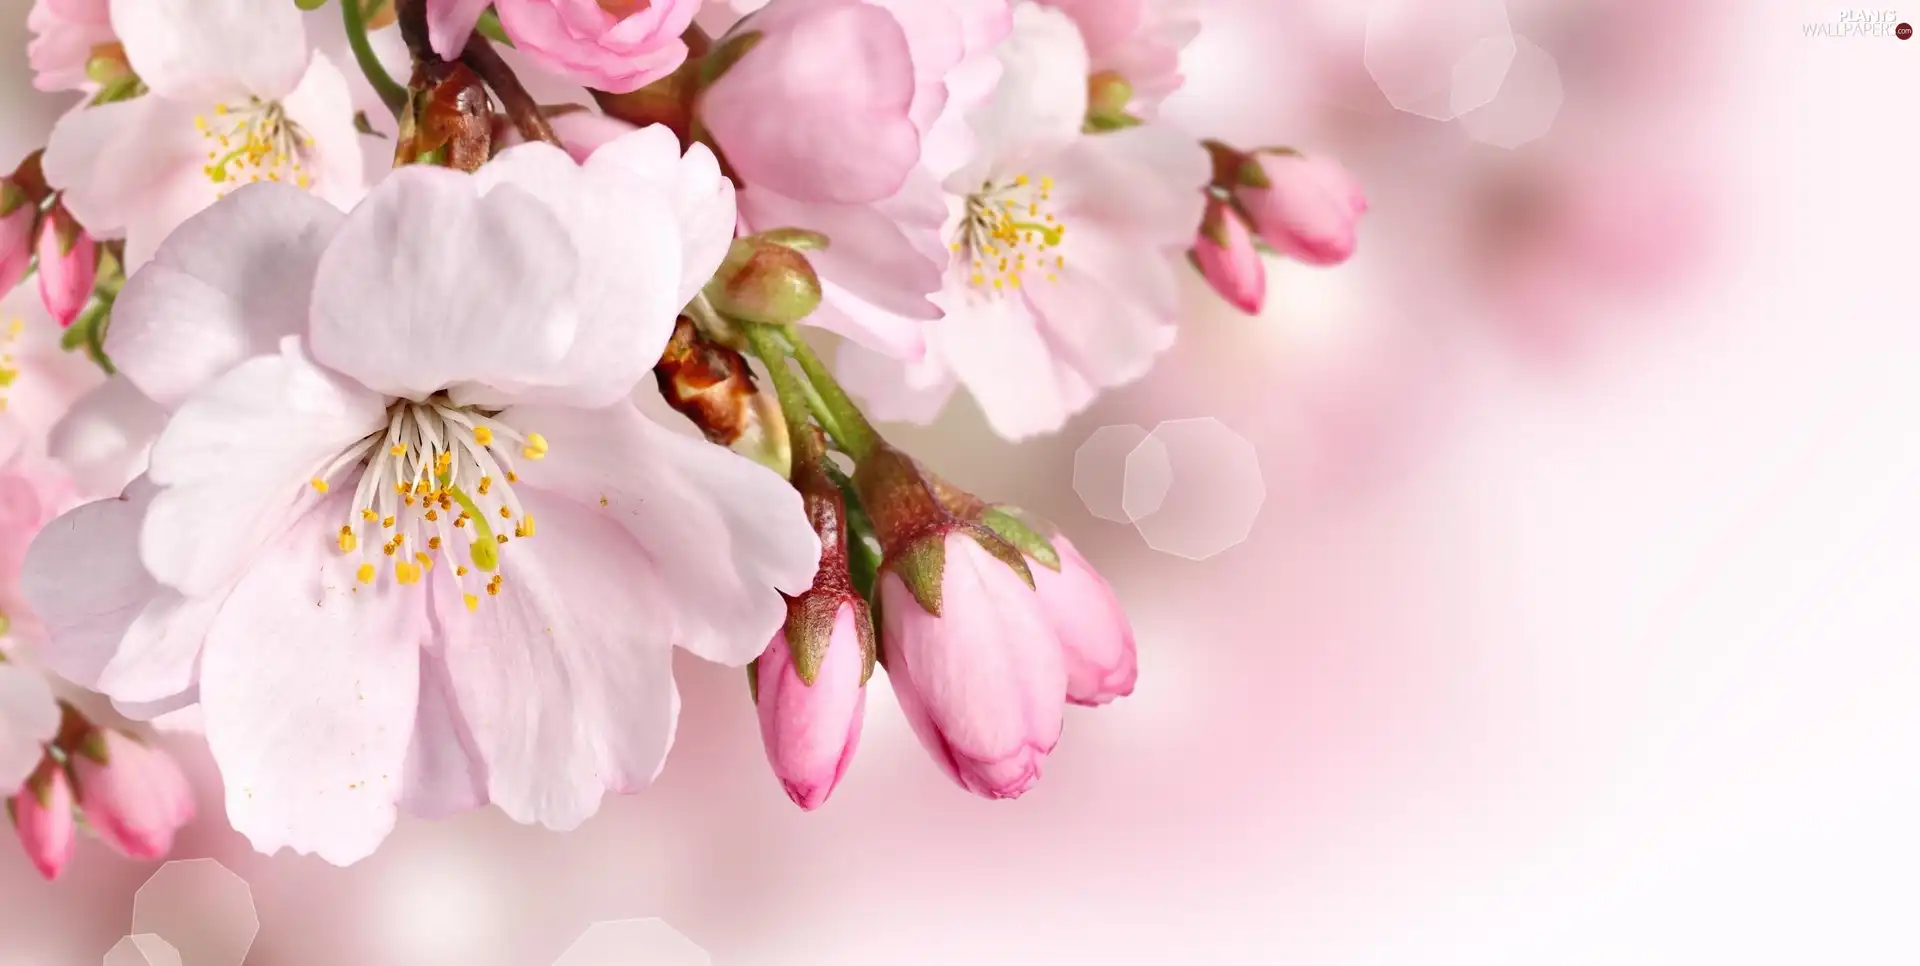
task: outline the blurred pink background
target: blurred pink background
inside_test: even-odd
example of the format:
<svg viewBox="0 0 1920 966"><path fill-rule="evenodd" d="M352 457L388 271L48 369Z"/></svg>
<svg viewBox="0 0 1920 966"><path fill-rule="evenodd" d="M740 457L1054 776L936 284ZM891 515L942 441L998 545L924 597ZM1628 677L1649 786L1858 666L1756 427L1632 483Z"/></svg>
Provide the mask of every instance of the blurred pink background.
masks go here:
<svg viewBox="0 0 1920 966"><path fill-rule="evenodd" d="M176 857L214 857L249 882L261 929L246 962L258 966L548 966L593 921L661 916L729 966L1123 963L1470 964L1920 962L1911 917L1920 888L1920 333L1914 250L1920 40L1814 38L1803 25L1840 18L1836 4L1733 0L1510 0L1512 27L1558 63L1565 101L1546 137L1511 152L1387 105L1364 69L1365 0L1213 0L1173 117L1197 131L1245 144L1289 144L1339 155L1362 176L1374 201L1357 259L1330 272L1277 263L1265 318L1235 316L1194 281L1190 324L1156 372L1049 439L1016 447L994 440L970 409L899 437L960 483L1051 517L1110 575L1138 624L1143 671L1138 694L1098 712L1075 711L1044 783L1016 804L963 796L924 759L878 676L862 754L826 809L802 815L768 775L741 673L684 661L682 734L662 780L568 835L516 826L490 810L439 825L407 820L375 858L345 871L308 858L258 856L221 822L218 785L203 749L179 740L204 804ZM1246 542L1201 563L1154 551L1132 527L1091 517L1073 490L1074 452L1101 425L1213 416L1256 446L1268 499ZM85 847L62 882L42 884L15 849L0 849L0 966L93 964L129 930L136 890L154 870ZM58 106L28 91L21 51L26 0L0 0L0 169L37 143ZM1175 500L1203 500L1219 480L1201 454L1174 452ZM218 946L222 918L210 903L202 927Z"/></svg>

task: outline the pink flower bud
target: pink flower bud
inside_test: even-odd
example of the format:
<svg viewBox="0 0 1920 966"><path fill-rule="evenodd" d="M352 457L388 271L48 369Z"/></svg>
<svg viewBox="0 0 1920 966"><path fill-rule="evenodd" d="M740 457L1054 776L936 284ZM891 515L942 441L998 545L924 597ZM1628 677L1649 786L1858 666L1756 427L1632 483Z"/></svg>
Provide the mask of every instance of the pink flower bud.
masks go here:
<svg viewBox="0 0 1920 966"><path fill-rule="evenodd" d="M1195 264L1202 275L1223 298L1247 314L1258 314L1263 306L1266 293L1266 274L1264 265L1249 228L1232 207L1219 198L1211 199L1192 253Z"/></svg>
<svg viewBox="0 0 1920 966"><path fill-rule="evenodd" d="M798 201L858 204L884 199L897 191L920 158L920 134L911 117L917 88L907 25L884 6L862 0L774 0L734 29L739 58L700 95L700 119L741 181Z"/></svg>
<svg viewBox="0 0 1920 966"><path fill-rule="evenodd" d="M1315 265L1334 265L1349 259L1357 246L1357 223L1369 206L1359 182L1334 160L1291 153L1270 152L1254 156L1243 168L1235 186L1235 196L1251 218L1260 237L1281 254Z"/></svg>
<svg viewBox="0 0 1920 966"><path fill-rule="evenodd" d="M98 728L88 736L71 760L81 811L92 828L114 848L135 859L156 859L170 851L175 832L193 818L195 808L192 794L183 774L169 756L116 731Z"/></svg>
<svg viewBox="0 0 1920 966"><path fill-rule="evenodd" d="M1112 588L1064 536L1056 534L1050 537L1061 567L1056 571L1036 561L1030 567L1046 618L1060 640L1067 671L1066 697L1074 704L1098 706L1132 693L1138 676L1136 645L1131 627Z"/></svg>
<svg viewBox="0 0 1920 966"><path fill-rule="evenodd" d="M57 204L42 222L37 249L39 260L38 272L41 297L46 309L62 327L71 326L84 310L94 288L98 250L97 244L61 205Z"/></svg>
<svg viewBox="0 0 1920 966"><path fill-rule="evenodd" d="M789 639L794 622L780 632L756 664L757 712L769 763L791 799L804 810L812 810L824 803L842 778L858 746L864 717L866 664L860 630L864 605L851 599L830 613L831 627L814 629L827 633L811 685L797 671Z"/></svg>
<svg viewBox="0 0 1920 966"><path fill-rule="evenodd" d="M9 180L0 180L0 297L10 293L25 277L32 261L38 215L38 208L27 193Z"/></svg>
<svg viewBox="0 0 1920 966"><path fill-rule="evenodd" d="M521 54L537 66L585 86L616 93L631 92L673 72L685 61L689 51L681 36L689 28L702 0L498 0L494 4L502 26ZM487 0L427 0L426 11L430 40L436 52L448 59L458 58L487 5Z"/></svg>
<svg viewBox="0 0 1920 966"><path fill-rule="evenodd" d="M46 759L26 784L7 804L19 839L30 861L45 879L54 880L59 876L73 855L76 841L72 791L64 771L50 760Z"/></svg>
<svg viewBox="0 0 1920 966"><path fill-rule="evenodd" d="M1040 598L1015 567L986 549L973 532L957 529L916 542L882 574L879 592L883 623L883 657L901 708L921 742L950 777L975 794L994 799L1018 797L1039 781L1043 759L1054 749L1062 729L1067 676L1060 642L1049 623ZM937 582L921 580L918 595L901 576L903 570L924 576L938 575Z"/></svg>

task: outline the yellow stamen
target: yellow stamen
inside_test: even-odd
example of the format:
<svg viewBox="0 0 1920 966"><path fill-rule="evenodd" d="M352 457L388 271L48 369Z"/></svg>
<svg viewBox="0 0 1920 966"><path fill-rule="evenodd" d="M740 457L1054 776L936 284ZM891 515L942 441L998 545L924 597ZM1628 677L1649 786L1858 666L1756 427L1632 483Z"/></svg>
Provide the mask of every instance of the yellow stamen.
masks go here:
<svg viewBox="0 0 1920 966"><path fill-rule="evenodd" d="M323 495L329 492L330 487L327 481L315 477L311 482L312 488L318 493Z"/></svg>
<svg viewBox="0 0 1920 966"><path fill-rule="evenodd" d="M376 570L372 563L364 563L358 568L357 577L360 583L370 585L374 583L376 578Z"/></svg>

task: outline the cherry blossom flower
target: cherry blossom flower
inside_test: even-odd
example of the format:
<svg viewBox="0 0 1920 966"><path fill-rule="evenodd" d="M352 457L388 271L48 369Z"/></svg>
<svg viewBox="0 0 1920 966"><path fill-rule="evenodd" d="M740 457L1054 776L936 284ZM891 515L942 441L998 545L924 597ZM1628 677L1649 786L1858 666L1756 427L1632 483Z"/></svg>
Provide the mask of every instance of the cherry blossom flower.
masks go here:
<svg viewBox="0 0 1920 966"><path fill-rule="evenodd" d="M949 258L942 290L934 298L946 317L925 325L926 357L904 366L852 344L842 348L841 375L878 418L924 421L936 414L957 384L967 386L998 433L1013 440L1056 430L1103 390L1137 380L1172 341L1179 304L1176 272L1201 223L1209 165L1205 153L1188 137L1159 123L1098 136L1081 133L1087 105L1086 50L1072 22L1057 11L1026 4L1016 8L1013 36L999 48L1005 75L993 100L973 119L980 154L947 180ZM840 301L839 307L881 326L874 309Z"/></svg>
<svg viewBox="0 0 1920 966"><path fill-rule="evenodd" d="M324 55L310 50L299 10L293 4L250 0L111 0L112 21L130 65L150 91L143 96L73 111L56 125L43 160L46 177L81 224L97 239L125 238L128 269L139 267L174 227L240 185L258 181L281 181L314 191L337 204L352 204L364 190L364 172L351 92L343 73Z"/></svg>
<svg viewBox="0 0 1920 966"><path fill-rule="evenodd" d="M94 86L88 71L89 62L115 45L116 36L109 18L109 0L35 0L27 16L27 26L35 36L28 46L29 64L34 73L34 87L47 92L89 90Z"/></svg>
<svg viewBox="0 0 1920 966"><path fill-rule="evenodd" d="M673 72L685 61L689 50L681 38L700 9L700 0L427 0L428 27L433 48L444 58L457 59L488 3L494 4L503 29L532 63L583 85L615 93L629 93Z"/></svg>
<svg viewBox="0 0 1920 966"><path fill-rule="evenodd" d="M740 201L743 222L754 230L799 226L829 236L831 245L811 258L823 282L825 302L808 322L885 354L911 362L924 355L923 322L939 318L940 310L930 297L940 289L948 255L942 230L949 212L941 185L975 153L973 134L966 117L989 98L1001 72L995 49L1011 29L1011 12L1005 0L962 0L954 3L926 4L897 1L881 4L905 33L912 64L915 89L906 114L918 136L919 158L897 189L879 199L851 199L790 194L777 185L748 180ZM799 2L770 6L763 19ZM749 19L747 30L762 22Z"/></svg>
<svg viewBox="0 0 1920 966"><path fill-rule="evenodd" d="M1126 111L1136 117L1147 121L1157 116L1160 104L1184 84L1180 63L1181 53L1201 30L1199 0L1037 0L1042 4L1062 11L1072 17L1087 44L1091 75L1109 74L1125 81L1133 93Z"/></svg>
<svg viewBox="0 0 1920 966"><path fill-rule="evenodd" d="M345 864L369 855L392 827L397 809L438 816L491 801L516 820L570 829L592 815L605 791L636 792L657 775L672 741L678 708L671 649L739 666L757 657L787 615L782 595L809 588L821 548L795 492L762 466L654 424L627 400L663 349L678 313L719 264L735 213L714 161L699 147L683 159L671 133L651 128L603 147L584 167L543 143L512 147L473 175L419 166L397 170L348 215L285 185L248 186L184 225L120 296L109 351L144 394L171 412L144 476L120 499L83 506L47 529L28 556L27 595L50 628L49 665L125 703L197 697L234 826L266 853L285 847Z"/></svg>

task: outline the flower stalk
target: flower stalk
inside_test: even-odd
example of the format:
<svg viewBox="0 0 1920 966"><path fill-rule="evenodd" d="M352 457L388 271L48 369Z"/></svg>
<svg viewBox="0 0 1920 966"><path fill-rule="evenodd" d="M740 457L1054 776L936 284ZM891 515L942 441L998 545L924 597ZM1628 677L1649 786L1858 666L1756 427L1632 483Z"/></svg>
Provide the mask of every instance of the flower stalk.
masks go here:
<svg viewBox="0 0 1920 966"><path fill-rule="evenodd" d="M347 40L359 67L382 101L397 119L406 108L408 98L406 88L392 78L378 59L370 44L364 0L341 0L342 14Z"/></svg>

